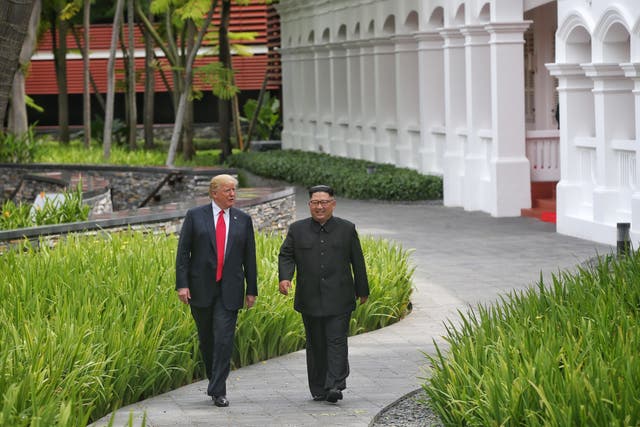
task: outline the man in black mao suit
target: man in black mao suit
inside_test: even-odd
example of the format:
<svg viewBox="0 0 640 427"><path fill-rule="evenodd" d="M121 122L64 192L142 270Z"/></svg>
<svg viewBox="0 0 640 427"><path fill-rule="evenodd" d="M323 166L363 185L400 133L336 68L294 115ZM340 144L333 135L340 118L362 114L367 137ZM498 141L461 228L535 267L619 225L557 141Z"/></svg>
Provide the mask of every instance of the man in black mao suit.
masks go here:
<svg viewBox="0 0 640 427"><path fill-rule="evenodd" d="M216 175L210 182L209 193L212 203L193 208L187 212L180 234L176 260L176 288L180 301L189 305L198 331L199 343L209 382L207 393L212 397L216 406L225 407L229 405L226 395L226 382L230 369L230 361L234 345L234 337L238 311L245 303L248 309L253 306L257 293L257 274L255 240L251 216L233 207L235 203L237 180L229 175Z"/></svg>
<svg viewBox="0 0 640 427"><path fill-rule="evenodd" d="M323 185L318 185L309 189L311 217L291 224L279 254L279 291L286 296L292 285L291 281L297 268L297 281L293 307L302 314L306 337L306 352L309 387L314 400L326 400L333 403L342 398L342 392L346 387L346 379L349 373L347 339L351 314L356 306L356 298L362 304L366 302L369 294L369 288L364 258L355 225L349 221L332 216L336 204L333 188Z"/></svg>

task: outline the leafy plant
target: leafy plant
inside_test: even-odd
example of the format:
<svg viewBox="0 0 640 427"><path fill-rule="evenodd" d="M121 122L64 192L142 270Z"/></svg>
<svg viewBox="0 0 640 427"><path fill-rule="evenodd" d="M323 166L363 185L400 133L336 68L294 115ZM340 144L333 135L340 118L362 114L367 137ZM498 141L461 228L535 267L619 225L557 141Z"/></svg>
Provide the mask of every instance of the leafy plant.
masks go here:
<svg viewBox="0 0 640 427"><path fill-rule="evenodd" d="M256 120L255 127L253 130L254 135L252 137L253 140L281 140L281 130L280 103L277 97L271 97L270 92L265 92L263 99L262 106ZM249 98L243 106L243 110L245 117L241 119L248 124L252 119L258 106L257 100Z"/></svg>
<svg viewBox="0 0 640 427"><path fill-rule="evenodd" d="M52 248L42 243L37 251L27 244L2 255L0 298L4 302L0 307L0 373L0 425L35 425L84 426L117 408L184 385L205 377L204 368L200 362L197 338L189 309L177 301L174 289L174 266L177 237L129 231L115 234L90 236L69 235ZM284 236L256 234L260 295L253 309L239 312L233 360L235 368L299 349L305 344L301 317L293 308L293 297L279 295L277 283L277 252ZM362 236L362 243L369 272L371 299L353 314L351 332L361 332L394 322L405 315L411 288L412 268L407 264L408 252L385 241Z"/></svg>
<svg viewBox="0 0 640 427"><path fill-rule="evenodd" d="M31 125L26 133L19 135L14 134L10 132L0 132L0 162L11 163L28 163L33 162L40 142L40 140L34 137L34 125Z"/></svg>
<svg viewBox="0 0 640 427"><path fill-rule="evenodd" d="M13 201L9 200L4 203L0 215L0 228L5 230L19 228L83 221L87 221L90 207L82 203L82 191L80 185L76 190L64 192L56 195L56 197L48 197L43 193L39 193L43 201L42 205L34 205L23 203L16 205Z"/></svg>
<svg viewBox="0 0 640 427"><path fill-rule="evenodd" d="M523 292L510 294L497 305L478 308L448 325L446 338L447 353L436 342L436 355L426 356L433 368L423 387L446 425L602 426L607 425L640 425L640 401L637 394L640 381L640 365L637 351L640 345L640 255L636 253L619 259L603 258L596 267L581 269L573 274L565 272L553 278L553 283L547 285L541 280L536 287Z"/></svg>
<svg viewBox="0 0 640 427"><path fill-rule="evenodd" d="M370 173L371 162L317 153L295 150L272 150L261 152L248 152L236 153L227 160L231 166L245 169L258 175L307 186L321 183L333 186L338 195L356 199L407 200L442 199L442 181L440 177L420 174L416 171L387 164L375 164L375 173Z"/></svg>

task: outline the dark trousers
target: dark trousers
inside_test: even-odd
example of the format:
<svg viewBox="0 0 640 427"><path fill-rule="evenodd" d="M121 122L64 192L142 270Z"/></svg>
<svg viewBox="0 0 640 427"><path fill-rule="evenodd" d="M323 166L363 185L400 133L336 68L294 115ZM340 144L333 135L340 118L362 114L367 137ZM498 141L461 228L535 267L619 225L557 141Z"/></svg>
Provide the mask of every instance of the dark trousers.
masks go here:
<svg viewBox="0 0 640 427"><path fill-rule="evenodd" d="M207 376L209 383L207 392L209 396L221 396L226 395L226 380L230 371L230 362L234 346L234 337L238 312L228 310L223 306L222 298L219 296L214 299L212 306L202 308L191 306L191 312L197 328L201 353L204 361Z"/></svg>
<svg viewBox="0 0 640 427"><path fill-rule="evenodd" d="M331 388L342 390L346 388L346 379L349 374L347 339L351 312L339 315L320 317L302 315L306 336L306 355L309 386L312 395L318 395L326 393Z"/></svg>

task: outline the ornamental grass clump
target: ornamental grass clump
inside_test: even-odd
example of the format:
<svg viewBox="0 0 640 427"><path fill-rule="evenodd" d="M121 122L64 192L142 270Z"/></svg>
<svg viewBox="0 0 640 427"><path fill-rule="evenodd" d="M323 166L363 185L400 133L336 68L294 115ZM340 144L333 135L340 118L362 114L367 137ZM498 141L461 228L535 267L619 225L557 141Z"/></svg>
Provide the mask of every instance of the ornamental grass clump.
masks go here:
<svg viewBox="0 0 640 427"><path fill-rule="evenodd" d="M566 272L554 277L550 286L541 280L536 288L510 295L494 306L477 308L474 312L462 315L459 325L449 324L445 341L449 348L446 353L436 344L436 355L427 357L433 369L423 387L446 425L485 426L489 425L568 426L640 425L640 258L638 253L620 259L602 258L596 267L582 268L573 274Z"/></svg>
<svg viewBox="0 0 640 427"><path fill-rule="evenodd" d="M3 279L0 289L0 373L0 425L84 426L123 406L206 377L200 358L196 331L188 307L179 302L174 292L177 237L130 232L87 236L69 235L51 248L43 243L35 250L27 243L0 256L0 275ZM277 255L283 236L256 234L259 275L259 296L253 309L239 312L233 363L236 368L300 349L304 344L304 332L300 314L293 310L293 298L278 294ZM396 321L405 315L411 292L412 267L407 262L408 252L385 241L361 237L370 276L372 299L354 313L351 331L358 332L377 328Z"/></svg>

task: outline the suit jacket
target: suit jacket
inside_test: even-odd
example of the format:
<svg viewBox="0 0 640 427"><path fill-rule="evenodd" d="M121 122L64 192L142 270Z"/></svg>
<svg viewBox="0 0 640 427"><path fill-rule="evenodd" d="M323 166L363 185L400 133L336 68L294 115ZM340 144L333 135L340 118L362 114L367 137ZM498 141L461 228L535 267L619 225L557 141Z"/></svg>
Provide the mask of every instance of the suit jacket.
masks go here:
<svg viewBox="0 0 640 427"><path fill-rule="evenodd" d="M255 239L251 216L232 206L229 211L228 235L222 277L220 285L216 283L217 254L215 229L212 204L209 204L193 208L188 211L184 220L180 234L176 259L176 289L189 287L191 296L190 304L199 307L206 307L212 304L215 296L221 294L225 308L229 310L239 310L244 304L246 281L246 294L258 296Z"/></svg>
<svg viewBox="0 0 640 427"><path fill-rule="evenodd" d="M369 288L364 258L355 225L348 221L334 216L322 226L310 217L291 224L286 237L280 249L279 258L279 280L291 280L297 268L294 308L301 313L312 316L326 316L342 314L355 310L355 297L369 296Z"/></svg>

